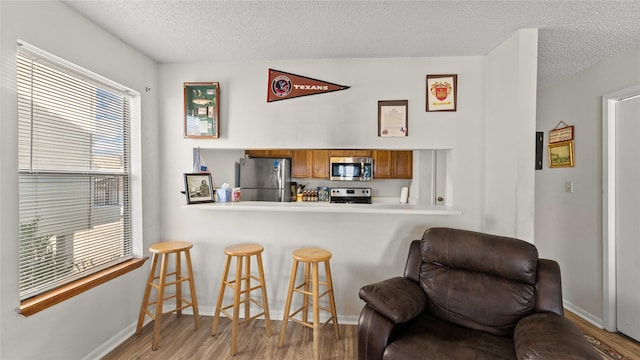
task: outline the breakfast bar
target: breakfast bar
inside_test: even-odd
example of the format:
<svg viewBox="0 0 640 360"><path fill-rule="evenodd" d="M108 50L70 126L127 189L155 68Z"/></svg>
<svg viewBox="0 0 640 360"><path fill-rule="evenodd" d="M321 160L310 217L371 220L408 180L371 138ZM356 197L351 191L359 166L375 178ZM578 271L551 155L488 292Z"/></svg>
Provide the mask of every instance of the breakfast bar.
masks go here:
<svg viewBox="0 0 640 360"><path fill-rule="evenodd" d="M239 202L211 203L191 205L187 207L199 210L214 211L251 211L311 213L343 213L366 214L421 215L461 215L463 212L459 209L441 206L428 206L409 204L392 203L387 201L377 202L370 204L340 204L325 202L273 202L251 201L240 201Z"/></svg>

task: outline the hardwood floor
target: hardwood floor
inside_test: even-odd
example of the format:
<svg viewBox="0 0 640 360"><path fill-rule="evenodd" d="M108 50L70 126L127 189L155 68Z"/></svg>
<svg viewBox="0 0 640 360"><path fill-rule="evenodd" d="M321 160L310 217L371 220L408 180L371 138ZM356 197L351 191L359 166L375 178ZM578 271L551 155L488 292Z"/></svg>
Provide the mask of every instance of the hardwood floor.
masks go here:
<svg viewBox="0 0 640 360"><path fill-rule="evenodd" d="M640 359L640 343L622 334L609 332L599 328L567 310L565 310L565 316L577 325L584 334L596 338L601 343L603 348L607 348L623 357L613 357L621 360L624 359L633 360Z"/></svg>
<svg viewBox="0 0 640 360"><path fill-rule="evenodd" d="M220 319L216 336L209 336L213 317L207 316L201 317L201 328L195 332L193 317L188 315L178 318L174 315L163 317L159 346L156 351L151 351L153 331L153 322L148 323L139 335L133 335L106 356L102 360L127 359L145 360L149 359L160 360L223 359L246 360L252 359L281 360L312 359L312 329L290 322L287 328L285 344L281 349L277 345L281 322L271 320L272 336L267 338L264 320L258 319L238 326L238 354L232 357L230 351L231 320L224 317ZM339 325L341 339L337 342L333 334L332 325L321 328L320 341L320 359L357 360L357 337L356 326Z"/></svg>
<svg viewBox="0 0 640 360"><path fill-rule="evenodd" d="M155 351L151 351L153 331L153 321L146 325L140 334L132 336L103 358L103 360L127 359L146 360L228 359L241 360L257 359L272 360L312 359L312 330L293 323L288 323L285 347L277 348L278 338L281 322L272 320L272 336L267 338L263 320L256 320L239 325L238 346L238 354L232 358L230 354L230 344L231 322L226 318L221 318L217 335L213 338L210 333L213 318L209 316L201 316L201 329L195 332L193 317L185 315L181 318L171 315L163 317L159 348ZM621 334L608 332L598 328L568 311L565 311L565 316L574 322L584 333L597 339L607 348L622 356L620 360L624 359L633 360L640 359L640 343ZM340 325L341 340L335 341L331 326L326 326L321 329L320 344L320 359L357 360L357 329L355 325Z"/></svg>

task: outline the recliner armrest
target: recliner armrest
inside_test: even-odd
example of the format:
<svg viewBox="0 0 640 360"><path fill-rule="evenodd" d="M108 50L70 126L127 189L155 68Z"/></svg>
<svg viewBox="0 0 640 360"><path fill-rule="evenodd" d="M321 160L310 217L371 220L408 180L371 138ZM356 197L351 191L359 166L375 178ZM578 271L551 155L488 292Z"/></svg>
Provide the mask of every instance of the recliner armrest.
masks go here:
<svg viewBox="0 0 640 360"><path fill-rule="evenodd" d="M380 282L363 286L359 292L359 297L369 305L374 310L380 313L392 321L397 324L406 322L414 318L426 310L427 302L426 294L416 283L411 280L401 277L395 277Z"/></svg>
<svg viewBox="0 0 640 360"><path fill-rule="evenodd" d="M549 312L541 312L532 314L520 320L516 326L514 333L514 341L516 353L518 359L536 360L536 359L553 360L570 359L599 360L603 359L588 342L576 325L566 318L560 315Z"/></svg>

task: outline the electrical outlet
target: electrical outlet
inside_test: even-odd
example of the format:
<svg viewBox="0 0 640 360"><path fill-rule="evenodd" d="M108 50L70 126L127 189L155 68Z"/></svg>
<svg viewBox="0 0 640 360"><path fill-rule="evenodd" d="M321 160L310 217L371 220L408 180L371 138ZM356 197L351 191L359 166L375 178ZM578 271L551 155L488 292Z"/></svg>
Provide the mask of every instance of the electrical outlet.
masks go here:
<svg viewBox="0 0 640 360"><path fill-rule="evenodd" d="M568 181L565 182L565 192L572 193L573 193L574 189L574 186L573 181L568 180Z"/></svg>

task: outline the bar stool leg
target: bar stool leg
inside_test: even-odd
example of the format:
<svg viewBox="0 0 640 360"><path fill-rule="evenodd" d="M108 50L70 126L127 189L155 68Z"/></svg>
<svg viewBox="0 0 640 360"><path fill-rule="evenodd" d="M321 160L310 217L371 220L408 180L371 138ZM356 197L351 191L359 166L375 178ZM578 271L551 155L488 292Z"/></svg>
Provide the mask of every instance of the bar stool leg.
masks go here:
<svg viewBox="0 0 640 360"><path fill-rule="evenodd" d="M302 318L303 323L308 323L309 299L310 284L312 283L311 262L304 262L304 269L303 298L303 302L302 309L303 307Z"/></svg>
<svg viewBox="0 0 640 360"><path fill-rule="evenodd" d="M151 285L154 279L156 269L158 257L156 254L152 254L152 261L146 287L145 292L143 296L141 308L139 315L135 334L139 334L141 332L143 325L146 312L148 305L149 298L152 285Z"/></svg>
<svg viewBox="0 0 640 360"><path fill-rule="evenodd" d="M318 360L319 356L319 303L319 294L318 271L318 262L313 262L312 267L312 281L313 321L313 356L314 360Z"/></svg>
<svg viewBox="0 0 640 360"><path fill-rule="evenodd" d="M156 307L154 327L154 333L152 345L152 350L156 350L158 347L160 331L161 327L162 309L164 297L164 293L166 280L166 274L167 268L168 258L167 254L162 254L162 256L160 272L158 288L158 298L156 303Z"/></svg>
<svg viewBox="0 0 640 360"><path fill-rule="evenodd" d="M227 279L229 273L231 258L231 256L227 256L225 268L220 287L218 295L217 303L211 330L211 335L214 336L216 335L220 314L221 308L223 304L224 293L226 289L226 285Z"/></svg>
<svg viewBox="0 0 640 360"><path fill-rule="evenodd" d="M335 301L334 296L333 285L329 261L324 261L327 284L329 292L328 294L333 325L335 338L340 340L339 328L337 319L337 315Z"/></svg>
<svg viewBox="0 0 640 360"><path fill-rule="evenodd" d="M179 318L182 317L182 309L181 311L182 303L182 291L181 272L181 256L179 251L175 255L175 274L176 282L175 286L176 300L176 305L177 311L175 316Z"/></svg>
<svg viewBox="0 0 640 360"><path fill-rule="evenodd" d="M195 326L196 330L199 330L200 326L199 312L198 310L197 297L195 288L195 284L192 267L191 259L190 255L190 251L185 251L185 256L189 281L189 287L191 299L192 307L194 315Z"/></svg>
<svg viewBox="0 0 640 360"><path fill-rule="evenodd" d="M258 271L260 279L260 283L262 291L262 299L263 311L265 315L265 323L267 336L271 337L271 328L269 310L267 295L265 279L261 255L260 252L257 256Z"/></svg>
<svg viewBox="0 0 640 360"><path fill-rule="evenodd" d="M243 298L244 305L244 309L245 313L244 315L244 319L250 319L250 293L249 289L251 288L251 280L250 263L251 263L249 254L248 256L244 256L245 265L244 282L244 300Z"/></svg>
<svg viewBox="0 0 640 360"><path fill-rule="evenodd" d="M284 344L285 335L288 322L293 292L294 287L296 279L296 275L298 266L298 261L294 259L293 262L292 269L290 277L290 282L286 301L284 310L284 314L279 338L278 347L282 347Z"/></svg>
<svg viewBox="0 0 640 360"><path fill-rule="evenodd" d="M231 354L233 357L237 352L237 337L239 317L239 310L242 282L242 264L243 256L238 256L236 260L236 273L234 293L234 304L232 324Z"/></svg>

